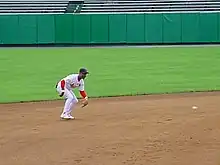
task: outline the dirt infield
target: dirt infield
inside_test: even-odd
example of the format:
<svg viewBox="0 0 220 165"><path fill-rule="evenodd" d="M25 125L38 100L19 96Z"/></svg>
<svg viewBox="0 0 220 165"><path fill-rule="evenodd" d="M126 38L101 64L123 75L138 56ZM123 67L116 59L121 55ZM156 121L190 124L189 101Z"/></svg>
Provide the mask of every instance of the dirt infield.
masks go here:
<svg viewBox="0 0 220 165"><path fill-rule="evenodd" d="M71 121L60 121L59 116L63 106L63 101L10 104L0 104L0 164L3 165L184 165L188 164L197 165L220 165L220 91L213 93L203 93L148 96L126 97L117 98L95 99L90 100L89 106L83 109L77 107L72 114L77 118ZM199 106L197 110L192 109L193 105Z"/></svg>

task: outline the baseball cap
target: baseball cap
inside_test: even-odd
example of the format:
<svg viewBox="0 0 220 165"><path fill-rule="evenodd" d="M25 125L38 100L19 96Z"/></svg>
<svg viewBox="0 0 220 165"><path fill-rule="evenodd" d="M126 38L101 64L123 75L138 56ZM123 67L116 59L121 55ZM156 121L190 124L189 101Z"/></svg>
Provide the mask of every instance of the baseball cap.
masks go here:
<svg viewBox="0 0 220 165"><path fill-rule="evenodd" d="M89 73L87 69L85 68L80 68L79 72L81 73L88 74Z"/></svg>

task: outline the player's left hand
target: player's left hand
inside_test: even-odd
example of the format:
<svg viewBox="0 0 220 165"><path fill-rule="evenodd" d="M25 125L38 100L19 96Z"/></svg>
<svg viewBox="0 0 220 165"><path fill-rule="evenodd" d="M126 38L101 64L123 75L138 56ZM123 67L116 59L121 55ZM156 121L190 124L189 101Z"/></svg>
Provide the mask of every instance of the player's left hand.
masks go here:
<svg viewBox="0 0 220 165"><path fill-rule="evenodd" d="M88 100L86 99L84 99L82 103L82 107L81 105L82 108L88 105Z"/></svg>

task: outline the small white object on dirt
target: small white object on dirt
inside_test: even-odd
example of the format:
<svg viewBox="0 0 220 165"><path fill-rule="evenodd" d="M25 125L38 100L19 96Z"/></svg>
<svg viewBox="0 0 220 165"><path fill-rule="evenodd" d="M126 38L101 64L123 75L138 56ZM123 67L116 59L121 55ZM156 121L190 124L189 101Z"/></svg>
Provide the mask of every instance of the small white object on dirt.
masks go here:
<svg viewBox="0 0 220 165"><path fill-rule="evenodd" d="M198 108L197 106L192 106L192 110L193 108L194 110Z"/></svg>

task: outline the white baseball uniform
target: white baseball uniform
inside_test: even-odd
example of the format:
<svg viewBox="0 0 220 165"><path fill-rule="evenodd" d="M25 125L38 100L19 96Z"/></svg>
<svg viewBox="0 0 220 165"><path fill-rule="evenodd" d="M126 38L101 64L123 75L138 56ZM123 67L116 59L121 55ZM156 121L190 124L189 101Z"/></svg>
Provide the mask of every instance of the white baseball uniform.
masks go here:
<svg viewBox="0 0 220 165"><path fill-rule="evenodd" d="M67 116L71 116L70 114L74 105L78 102L78 100L74 93L73 93L72 89L77 88L80 90L78 91L84 91L84 81L82 78L79 82L78 77L79 74L71 74L62 79L58 82L57 87L56 89L59 94L60 95L63 91L64 93L64 98L66 99L63 111L61 115L61 117Z"/></svg>

